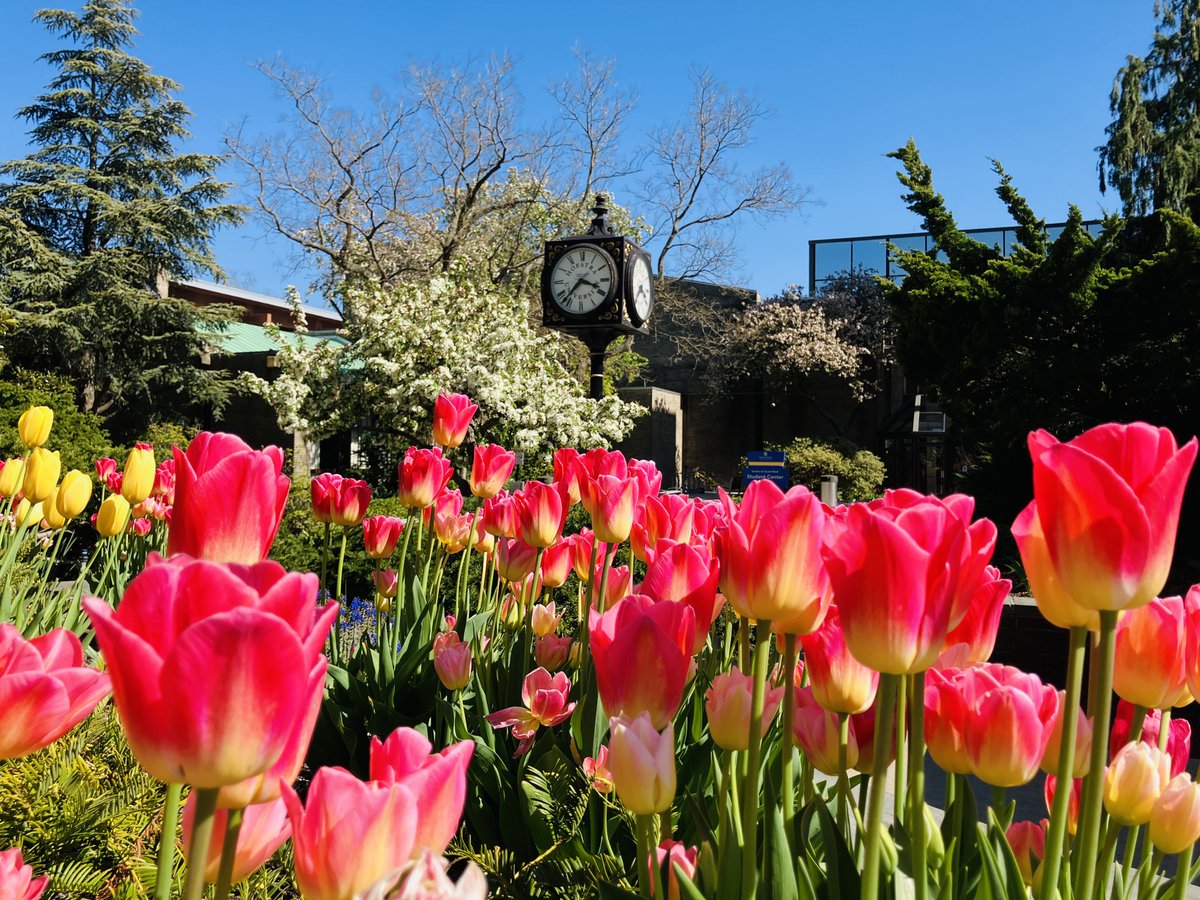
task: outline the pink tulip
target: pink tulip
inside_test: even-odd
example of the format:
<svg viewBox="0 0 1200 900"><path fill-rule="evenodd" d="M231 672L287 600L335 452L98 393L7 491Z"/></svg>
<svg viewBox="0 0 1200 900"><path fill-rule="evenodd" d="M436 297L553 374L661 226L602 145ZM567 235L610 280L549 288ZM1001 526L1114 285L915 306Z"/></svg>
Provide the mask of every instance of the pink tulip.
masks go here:
<svg viewBox="0 0 1200 900"><path fill-rule="evenodd" d="M1184 772L1190 758L1191 726L1185 718L1172 718L1169 723L1166 751L1171 760L1171 776ZM1118 703L1110 734L1109 757L1114 758L1121 749L1129 743L1133 716L1133 705L1122 699ZM1162 714L1160 710L1153 709L1147 711L1142 723L1141 742L1157 747L1159 743Z"/></svg>
<svg viewBox="0 0 1200 900"><path fill-rule="evenodd" d="M389 516L374 516L363 519L364 544L367 556L372 559L389 559L394 552L405 527L405 521L401 518Z"/></svg>
<svg viewBox="0 0 1200 900"><path fill-rule="evenodd" d="M440 647L435 639L434 652L434 667L440 681L449 691L461 690L469 684L472 670L472 655L470 645L459 640L445 643ZM456 632L450 631L445 635L459 638Z"/></svg>
<svg viewBox="0 0 1200 900"><path fill-rule="evenodd" d="M409 509L424 509L431 506L453 475L453 467L449 461L443 458L439 448L428 449L409 447L398 469L399 481L397 495L398 503Z"/></svg>
<svg viewBox="0 0 1200 900"><path fill-rule="evenodd" d="M365 516L372 497L371 488L366 481L343 477L338 483L333 499L331 523L343 527L353 527L361 524Z"/></svg>
<svg viewBox="0 0 1200 900"><path fill-rule="evenodd" d="M238 835L231 879L231 885L243 881L264 864L291 834L291 827L285 802L281 796L270 802L245 807L242 822ZM205 882L216 883L218 877L229 812L219 807L214 814L212 834L203 866ZM195 799L197 795L192 793L184 806L182 827L185 852L190 848L195 815Z"/></svg>
<svg viewBox="0 0 1200 900"><path fill-rule="evenodd" d="M20 849L15 847L0 852L0 895L7 900L38 900L43 894L50 881L48 875L33 879L33 868L24 863Z"/></svg>
<svg viewBox="0 0 1200 900"><path fill-rule="evenodd" d="M397 595L399 586L399 576L396 570L388 568L372 571L372 582L380 597L387 599L393 598Z"/></svg>
<svg viewBox="0 0 1200 900"><path fill-rule="evenodd" d="M1200 583L1190 588L1185 598L1186 636L1185 642L1185 670L1188 688L1193 697L1200 697Z"/></svg>
<svg viewBox="0 0 1200 900"><path fill-rule="evenodd" d="M577 534L565 539L571 541L572 553L572 566L578 578L583 582L590 580L593 564L602 560L601 549L597 545L594 533L584 526ZM595 559L593 562L593 553L595 553Z"/></svg>
<svg viewBox="0 0 1200 900"><path fill-rule="evenodd" d="M654 556L639 591L657 601L681 603L692 609L696 624L692 652L697 655L706 644L710 628L720 611L717 591L720 567L716 559L692 546L663 539L656 545Z"/></svg>
<svg viewBox="0 0 1200 900"><path fill-rule="evenodd" d="M534 646L534 654L535 662L541 667L553 672L563 667L569 656L572 641L570 637L566 636L561 637L548 634L537 639Z"/></svg>
<svg viewBox="0 0 1200 900"><path fill-rule="evenodd" d="M602 583L604 588L604 597L603 606L604 610L610 610L631 593L632 584L632 573L629 566L609 567L607 581L604 577L605 565L601 562L597 566L590 582L588 593L592 606L598 609L600 605L600 594Z"/></svg>
<svg viewBox="0 0 1200 900"><path fill-rule="evenodd" d="M689 847L680 842L667 838L660 843L655 852L655 863L660 869L666 871L664 878L668 900L680 900L680 889L675 870L676 865L689 880L694 880L699 854L698 847ZM652 897L655 881L652 877L650 883ZM647 860L648 867L651 860Z"/></svg>
<svg viewBox="0 0 1200 900"><path fill-rule="evenodd" d="M314 519L320 524L332 524L333 506L335 501L337 486L342 476L332 473L322 473L313 477L310 481L310 499Z"/></svg>
<svg viewBox="0 0 1200 900"><path fill-rule="evenodd" d="M682 604L654 602L647 597L632 595L602 615L590 610L590 638L600 698L606 712L612 716L624 716L631 719L646 711L655 728L661 730L671 722L679 708L691 661L695 622L692 610Z"/></svg>
<svg viewBox="0 0 1200 900"><path fill-rule="evenodd" d="M692 536L692 528L697 508L687 497L675 494L658 496L647 496L635 513L635 519L630 536L631 548L635 557L648 564L658 541L665 538L680 543L689 543Z"/></svg>
<svg viewBox="0 0 1200 900"><path fill-rule="evenodd" d="M639 488L638 495L639 503L645 499L657 497L661 489L662 479L662 474L653 460L629 459L627 466L627 474L638 482Z"/></svg>
<svg viewBox="0 0 1200 900"><path fill-rule="evenodd" d="M974 774L986 783L1001 787L1013 787L1028 783L1037 772L1051 736L1058 707L1058 694L1052 687L1044 685L1034 676L1007 677L997 688L982 691L972 710L972 726L966 731L966 746Z"/></svg>
<svg viewBox="0 0 1200 900"><path fill-rule="evenodd" d="M598 540L608 543L620 543L628 539L633 525L634 512L639 496L639 483L634 477L600 474L581 483L583 505L591 517L591 526Z"/></svg>
<svg viewBox="0 0 1200 900"><path fill-rule="evenodd" d="M620 716L610 718L610 732L608 762L614 785L619 798L630 811L639 815L663 812L670 809L676 792L676 777L673 728L669 722L662 731L655 728L648 713L642 713L635 718Z"/></svg>
<svg viewBox="0 0 1200 900"><path fill-rule="evenodd" d="M514 539L519 535L520 529L516 503L513 496L502 490L497 495L484 501L482 517L485 530L490 534L498 538Z"/></svg>
<svg viewBox="0 0 1200 900"><path fill-rule="evenodd" d="M473 452L473 464L469 481L470 490L473 495L484 500L489 499L499 493L513 473L516 459L515 453L495 444L476 445Z"/></svg>
<svg viewBox="0 0 1200 900"><path fill-rule="evenodd" d="M474 525L471 534L471 546L473 550L481 554L488 555L492 554L495 548L496 542L496 538L485 530L485 525L482 517L476 515Z"/></svg>
<svg viewBox="0 0 1200 900"><path fill-rule="evenodd" d="M973 594L965 616L948 634L945 648L939 656L938 664L943 666L964 667L985 662L990 658L994 648L1004 602L1011 590L1011 580L1000 578L1000 571L994 567L988 566Z"/></svg>
<svg viewBox="0 0 1200 900"><path fill-rule="evenodd" d="M1027 886L1033 884L1033 866L1035 861L1039 861L1045 856L1045 839L1048 821L1044 819L1040 822L1026 821L1013 822L1004 833L1012 850L1023 880Z"/></svg>
<svg viewBox="0 0 1200 900"><path fill-rule="evenodd" d="M1099 631L1098 611L1080 606L1067 592L1057 575L1049 551L1036 503L1031 501L1014 521L1011 530L1018 547L1029 584L1039 610L1048 621L1061 628L1085 627L1092 631Z"/></svg>
<svg viewBox="0 0 1200 900"><path fill-rule="evenodd" d="M857 770L865 774L874 774L874 744L877 736L875 726L875 707L873 706L864 712L850 716L850 725L853 729L858 750ZM885 737L887 744L883 762L884 771L891 765L895 758L896 748L895 731L893 728Z"/></svg>
<svg viewBox="0 0 1200 900"><path fill-rule="evenodd" d="M829 610L822 625L815 631L801 637L806 668L815 699L825 709L849 714L862 712L871 706L874 701L878 684L878 673L857 661L847 649L838 611L835 604Z"/></svg>
<svg viewBox="0 0 1200 900"><path fill-rule="evenodd" d="M1165 853L1181 853L1192 845L1200 836L1200 787L1188 774L1178 774L1172 778L1156 802L1151 813L1148 836L1157 848Z"/></svg>
<svg viewBox="0 0 1200 900"><path fill-rule="evenodd" d="M512 540L502 539L497 540L495 555L495 566L502 579L510 583L518 583L533 572L536 559L536 549L518 537Z"/></svg>
<svg viewBox="0 0 1200 900"><path fill-rule="evenodd" d="M109 675L84 666L80 641L73 633L61 628L27 642L13 625L4 622L0 626L0 708L3 712L3 727L0 731L0 760L21 758L53 743L89 715L93 709L111 690Z"/></svg>
<svg viewBox="0 0 1200 900"><path fill-rule="evenodd" d="M121 474L118 470L118 464L114 458L106 457L95 460L95 464L98 480L106 486L111 493L120 493L121 484L117 477Z"/></svg>
<svg viewBox="0 0 1200 900"><path fill-rule="evenodd" d="M1123 610L1145 605L1161 591L1169 572L1184 488L1198 451L1195 438L1180 449L1170 431L1143 423L1101 425L1064 444L1043 430L1028 437L1034 472L1034 500L1055 576L1066 592L1078 605L1095 610Z"/></svg>
<svg viewBox="0 0 1200 900"><path fill-rule="evenodd" d="M114 700L130 746L142 767L159 780L209 788L233 785L267 771L279 760L309 716L314 682L323 682L326 664L322 648L338 609L335 603L316 609L316 575L286 573L279 564L268 561L249 566L213 563L179 556L163 560L152 553L145 570L131 582L117 611L95 597L83 600L112 680Z"/></svg>
<svg viewBox="0 0 1200 900"><path fill-rule="evenodd" d="M565 673L552 674L543 668L538 668L528 674L523 681L522 696L525 707L509 707L485 716L485 720L495 728L512 727L513 735L519 740L515 756L521 756L531 748L540 726L551 727L567 719L576 706L575 702L568 702L571 681Z"/></svg>
<svg viewBox="0 0 1200 900"><path fill-rule="evenodd" d="M587 473L581 463L581 456L575 448L564 447L557 450L553 455L553 483L562 487L565 497L569 500L570 506L581 501L581 478L587 478Z"/></svg>
<svg viewBox="0 0 1200 900"><path fill-rule="evenodd" d="M312 779L304 805L290 786L283 791L292 830L296 882L305 900L351 900L380 879L408 864L413 855L420 814L420 800L406 784L376 781L363 782L341 768L320 768Z"/></svg>
<svg viewBox="0 0 1200 900"><path fill-rule="evenodd" d="M173 505L176 483L174 457L165 460L159 464L156 470L154 485L152 491L153 496L161 497L168 506Z"/></svg>
<svg viewBox="0 0 1200 900"><path fill-rule="evenodd" d="M811 688L793 688L793 700L795 707L793 722L793 732L796 743L815 768L828 775L839 775L840 744L838 715L820 706L816 701ZM854 768L857 764L860 755L852 720L849 724L846 763L847 768Z"/></svg>
<svg viewBox="0 0 1200 900"><path fill-rule="evenodd" d="M738 507L722 492L727 520L716 531L716 547L720 565L720 588L741 617L770 620L777 631L799 635L809 633L819 626L832 599L829 580L820 554L827 517L818 499L803 486L796 486L785 494L771 481L761 480L752 482Z"/></svg>
<svg viewBox="0 0 1200 900"><path fill-rule="evenodd" d="M1071 786L1071 794L1068 800L1067 811L1067 834L1074 836L1077 831L1080 806L1082 795L1082 778L1073 778ZM1054 775L1047 775L1044 784L1044 797L1045 807L1048 812L1052 811L1058 781Z"/></svg>
<svg viewBox="0 0 1200 900"><path fill-rule="evenodd" d="M960 520L943 505L921 504L902 509L855 504L849 507L844 528L822 552L837 601L846 644L856 659L880 673L911 674L929 669L942 649L949 629L957 575L956 566L967 537Z"/></svg>
<svg viewBox="0 0 1200 900"><path fill-rule="evenodd" d="M283 516L290 482L282 473L283 454L279 448L272 446L260 451L253 450L238 437L228 434L202 432L190 443L186 453L175 446L176 494L167 542L167 555L172 556L179 554L215 562L253 564L265 559L269 552Z"/></svg>
<svg viewBox="0 0 1200 900"><path fill-rule="evenodd" d="M379 894L379 900L389 896L396 900L486 900L488 892L486 879L481 869L473 862L468 864L455 881L450 880L448 873L450 863L443 857L426 851L418 860L414 868L409 872L398 894ZM375 897L366 897L362 900L375 900Z"/></svg>
<svg viewBox="0 0 1200 900"><path fill-rule="evenodd" d="M465 440L470 423L478 408L465 394L448 394L442 393L435 399L433 422L433 440L435 444L451 449L459 447Z"/></svg>
<svg viewBox="0 0 1200 900"><path fill-rule="evenodd" d="M525 484L524 488L514 494L517 514L522 540L536 548L546 548L557 542L562 537L562 531L569 505L556 487L541 482L533 481Z"/></svg>
<svg viewBox="0 0 1200 900"><path fill-rule="evenodd" d="M582 767L585 776L591 780L593 789L601 793L609 793L614 789L611 773L608 767L608 749L606 745L601 745L598 749L596 758L588 757L583 760Z"/></svg>
<svg viewBox="0 0 1200 900"><path fill-rule="evenodd" d="M748 749L750 727L753 680L751 675L742 673L736 668L716 676L705 694L705 709L711 737L717 746L728 751L740 751ZM766 733L783 697L784 685L766 690L764 697L763 713L760 723L760 736Z"/></svg>
<svg viewBox="0 0 1200 900"><path fill-rule="evenodd" d="M969 774L972 770L966 747L966 731L970 726L970 704L973 699L966 696L963 672L968 670L949 669L945 670L931 669L926 673L924 721L926 746L933 761L946 772L961 775Z"/></svg>
<svg viewBox="0 0 1200 900"><path fill-rule="evenodd" d="M1092 728L1091 721L1080 707L1076 707L1076 737L1073 755L1072 777L1080 778L1087 774L1090 768L1090 753L1092 741ZM1057 772L1061 753L1063 718L1066 710L1065 703L1066 691L1059 691L1059 708L1053 723L1049 740L1040 767L1046 773L1053 774Z"/></svg>
<svg viewBox="0 0 1200 900"><path fill-rule="evenodd" d="M563 586L566 582L571 572L572 564L572 543L566 539L559 542L545 549L542 554L540 575L544 586L551 589Z"/></svg>
<svg viewBox="0 0 1200 900"><path fill-rule="evenodd" d="M1182 597L1153 598L1147 605L1127 611L1117 623L1113 669L1113 689L1118 696L1136 705L1156 709L1170 708L1186 686L1186 616Z"/></svg>
<svg viewBox="0 0 1200 900"><path fill-rule="evenodd" d="M370 779L376 783L401 785L411 791L418 803L418 822L413 845L414 856L425 849L440 856L458 829L465 803L467 770L475 748L474 741L468 740L456 743L437 753L432 753L432 746L426 738L413 729L402 727L393 732L384 742L372 737L370 752Z"/></svg>

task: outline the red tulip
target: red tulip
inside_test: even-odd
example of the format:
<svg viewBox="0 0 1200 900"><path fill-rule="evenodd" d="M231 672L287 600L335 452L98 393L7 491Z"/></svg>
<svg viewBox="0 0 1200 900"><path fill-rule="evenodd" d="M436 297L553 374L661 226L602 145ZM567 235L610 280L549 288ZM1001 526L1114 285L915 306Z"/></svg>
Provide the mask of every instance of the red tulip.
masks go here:
<svg viewBox="0 0 1200 900"><path fill-rule="evenodd" d="M443 458L439 448L428 449L409 447L399 467L399 483L397 499L400 504L409 509L422 509L431 506L453 475L453 467L449 461Z"/></svg>
<svg viewBox="0 0 1200 900"><path fill-rule="evenodd" d="M332 524L344 527L358 526L363 521L372 497L371 488L366 481L349 478L343 478L337 483L332 505L331 518Z"/></svg>
<svg viewBox="0 0 1200 900"><path fill-rule="evenodd" d="M1000 578L1000 570L988 565L983 579L978 583L964 618L948 633L943 651L938 657L938 665L945 667L965 667L987 661L993 652L1004 602L1011 590L1011 580Z"/></svg>
<svg viewBox="0 0 1200 900"><path fill-rule="evenodd" d="M552 546L545 548L542 555L540 575L544 586L551 589L563 586L571 573L573 553L572 544L570 540L561 540Z"/></svg>
<svg viewBox="0 0 1200 900"><path fill-rule="evenodd" d="M458 829L465 803L467 770L475 748L474 741L464 740L432 754L432 745L421 733L410 728L398 728L383 743L372 737L370 752L370 777L373 782L402 785L412 792L419 805L418 823L413 848L414 856L426 849L440 856Z"/></svg>
<svg viewBox="0 0 1200 900"><path fill-rule="evenodd" d="M364 544L367 556L372 559L387 559L392 556L405 526L405 521L401 518L389 516L375 516L363 519Z"/></svg>
<svg viewBox="0 0 1200 900"><path fill-rule="evenodd" d="M608 715L633 719L643 712L649 713L655 730L663 730L673 719L680 704L691 660L695 619L691 608L675 603L655 603L648 597L633 595L620 602L603 615L590 610L590 638L600 698Z"/></svg>
<svg viewBox="0 0 1200 900"><path fill-rule="evenodd" d="M501 539L497 541L495 553L495 563L497 571L504 580L510 583L519 583L528 575L532 573L536 558L536 549L519 538L513 540Z"/></svg>
<svg viewBox="0 0 1200 900"><path fill-rule="evenodd" d="M372 581L376 590L382 598L387 599L393 598L397 595L399 586L399 576L395 569L378 569L372 573Z"/></svg>
<svg viewBox="0 0 1200 900"><path fill-rule="evenodd" d="M434 407L433 428L433 442L447 448L458 448L465 439L471 421L478 408L465 394L447 394L443 393L436 398Z"/></svg>
<svg viewBox="0 0 1200 900"><path fill-rule="evenodd" d="M1037 606L1047 620L1060 628L1085 627L1092 631L1099 631L1099 616L1097 611L1080 606L1067 592L1055 573L1036 503L1031 501L1014 521L1011 530L1018 547L1026 575Z"/></svg>
<svg viewBox="0 0 1200 900"><path fill-rule="evenodd" d="M860 503L849 508L844 528L822 552L837 600L847 646L858 661L884 674L910 674L929 669L942 649L949 629L959 559L966 534L955 514L940 504L921 504L902 509L887 507L872 509Z"/></svg>
<svg viewBox="0 0 1200 900"><path fill-rule="evenodd" d="M1184 487L1198 451L1195 437L1180 449L1170 431L1143 423L1127 425L1109 424L1096 427L1067 443L1061 443L1044 431L1035 432L1028 437L1034 472L1034 499L1054 575L1065 591L1078 605L1094 610L1123 610L1145 605L1160 592L1169 574Z"/></svg>
<svg viewBox="0 0 1200 900"><path fill-rule="evenodd" d="M291 481L282 474L283 453L273 445L259 452L234 435L203 432L190 443L186 453L175 446L176 494L167 544L167 555L184 554L193 558L221 562L253 564L265 559L270 550L282 518Z"/></svg>
<svg viewBox="0 0 1200 900"><path fill-rule="evenodd" d="M340 475L333 473L322 473L313 477L310 481L310 489L311 505L314 517L318 523L329 524L333 522L333 508L336 501L338 486L342 479Z"/></svg>
<svg viewBox="0 0 1200 900"><path fill-rule="evenodd" d="M482 520L486 531L498 538L516 538L520 530L517 508L514 498L502 490L500 493L484 502Z"/></svg>
<svg viewBox="0 0 1200 900"><path fill-rule="evenodd" d="M1171 708L1187 686L1187 635L1185 607L1182 597L1153 598L1147 605L1127 611L1117 623L1113 669L1113 689L1118 696L1136 705L1156 709Z"/></svg>
<svg viewBox="0 0 1200 900"><path fill-rule="evenodd" d="M557 542L562 537L562 531L569 505L556 487L541 482L534 481L526 483L523 489L514 493L514 498L521 535L525 542L536 548L546 548Z"/></svg>
<svg viewBox="0 0 1200 900"><path fill-rule="evenodd" d="M537 732L540 726L552 727L567 719L576 706L575 702L568 702L570 683L568 676L563 672L553 675L544 668L538 668L528 674L523 681L522 696L525 707L509 707L485 716L485 720L495 728L511 727L513 734L519 741L515 757L523 755L532 747Z"/></svg>
<svg viewBox="0 0 1200 900"><path fill-rule="evenodd" d="M20 849L15 847L0 852L0 895L8 900L39 900L49 883L49 876L33 879L33 868L24 863Z"/></svg>
<svg viewBox="0 0 1200 900"><path fill-rule="evenodd" d="M310 716L314 681L323 681L326 663L322 648L338 608L334 602L316 610L316 575L287 573L276 562L262 562L253 566L223 565L178 556L164 560L152 554L144 571L132 581L116 611L95 597L84 600L113 683L114 700L130 746L141 765L159 780L209 788L233 785L268 771L281 758Z"/></svg>
<svg viewBox="0 0 1200 900"><path fill-rule="evenodd" d="M476 445L473 452L473 464L469 481L470 492L480 499L489 499L499 493L512 474L515 467L516 454L496 444Z"/></svg>
<svg viewBox="0 0 1200 900"><path fill-rule="evenodd" d="M292 829L296 881L304 900L351 900L383 877L397 871L412 859L420 813L419 799L406 784L375 781L363 782L341 768L323 767L315 773L303 805L291 787L285 788L284 796Z"/></svg>
<svg viewBox="0 0 1200 900"><path fill-rule="evenodd" d="M580 501L581 497L581 491L580 480L587 477L587 473L581 462L580 454L573 448L560 448L553 454L553 482L557 485L561 485L565 495L571 506Z"/></svg>
<svg viewBox="0 0 1200 900"><path fill-rule="evenodd" d="M633 525L634 511L638 501L639 485L635 478L601 474L582 483L582 502L590 517L592 529L598 539L607 543L621 543L629 537Z"/></svg>
<svg viewBox="0 0 1200 900"><path fill-rule="evenodd" d="M738 507L723 493L722 498L726 506L726 521L716 529L716 547L721 569L720 587L738 614L749 618L770 620L778 631L805 635L820 625L831 599L829 581L820 553L827 516L817 498L803 486L794 487L785 495L772 481L760 480L751 483Z"/></svg>
<svg viewBox="0 0 1200 900"><path fill-rule="evenodd" d="M624 479L629 475L629 467L623 454L619 451L611 451L600 448L594 448L577 457L581 475L586 479L592 479L599 475L604 475Z"/></svg>
<svg viewBox="0 0 1200 900"><path fill-rule="evenodd" d="M0 731L0 759L15 759L28 755L53 743L89 715L93 709L111 690L109 676L94 669L84 667L80 641L73 633L61 628L27 642L13 625L3 622L0 626L0 705L4 727Z"/></svg>
<svg viewBox="0 0 1200 900"><path fill-rule="evenodd" d="M231 880L232 885L243 881L264 864L291 834L291 827L285 803L281 796L272 801L246 807L238 834ZM228 809L218 808L215 813L207 855L203 863L204 882L213 883L217 882L228 819ZM195 814L195 799L197 795L192 793L184 806L182 826L184 851L190 850ZM189 865L196 865L194 861L188 859Z"/></svg>
<svg viewBox="0 0 1200 900"><path fill-rule="evenodd" d="M716 559L692 546L664 539L659 542L639 592L657 601L678 602L692 609L696 624L692 654L698 654L706 644L710 627L720 612L717 590L720 566Z"/></svg>
<svg viewBox="0 0 1200 900"><path fill-rule="evenodd" d="M863 712L873 704L878 686L878 673L857 661L847 649L836 604L830 608L822 625L815 631L800 638L803 647L806 668L815 699L824 708L832 711L850 714Z"/></svg>
<svg viewBox="0 0 1200 900"><path fill-rule="evenodd" d="M1015 858L1023 880L1026 885L1033 885L1033 865L1035 860L1039 861L1045 856L1045 838L1049 821L1044 819L1040 822L1026 821L1015 822L1006 829L1005 835Z"/></svg>
<svg viewBox="0 0 1200 900"><path fill-rule="evenodd" d="M675 494L646 497L636 511L630 537L631 549L635 557L646 563L651 562L651 556L659 540L666 538L679 543L690 543L692 536L692 529L696 511L696 505L686 496Z"/></svg>

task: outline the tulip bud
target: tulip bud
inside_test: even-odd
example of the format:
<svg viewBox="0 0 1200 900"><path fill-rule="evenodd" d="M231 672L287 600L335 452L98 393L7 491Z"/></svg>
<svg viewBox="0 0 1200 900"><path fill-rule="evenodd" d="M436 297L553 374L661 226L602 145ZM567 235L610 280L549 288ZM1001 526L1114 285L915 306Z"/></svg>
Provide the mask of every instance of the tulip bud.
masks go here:
<svg viewBox="0 0 1200 900"><path fill-rule="evenodd" d="M640 815L662 812L671 808L676 789L673 725L669 723L661 733L654 729L649 713L644 712L631 720L625 717L615 717L610 720L610 733L608 763L613 783L620 799L631 812Z"/></svg>
<svg viewBox="0 0 1200 900"><path fill-rule="evenodd" d="M553 672L561 668L567 661L572 641L569 637L560 637L550 634L536 639L534 650L535 660L539 666Z"/></svg>
<svg viewBox="0 0 1200 900"><path fill-rule="evenodd" d="M16 524L21 527L38 525L43 517L43 506L42 502L33 503L27 498L22 498L18 504L14 513Z"/></svg>
<svg viewBox="0 0 1200 900"><path fill-rule="evenodd" d="M556 604L552 601L548 604L534 604L531 614L531 624L534 635L540 638L554 633L562 619L562 614L556 614Z"/></svg>
<svg viewBox="0 0 1200 900"><path fill-rule="evenodd" d="M6 498L11 498L17 493L21 486L21 482L24 474L24 458L19 457L6 460L0 468L0 495Z"/></svg>
<svg viewBox="0 0 1200 900"><path fill-rule="evenodd" d="M58 515L69 521L82 513L87 506L91 496L93 488L92 480L89 476L78 470L71 470L64 475L56 496L55 501Z"/></svg>
<svg viewBox="0 0 1200 900"><path fill-rule="evenodd" d="M63 527L66 523L66 519L58 512L56 504L58 494L61 493L61 486L56 492L42 504L43 520L44 526L51 530L57 530Z"/></svg>
<svg viewBox="0 0 1200 900"><path fill-rule="evenodd" d="M23 444L30 449L41 447L48 438L53 422L54 414L51 408L44 406L32 406L20 416L18 424L18 433Z"/></svg>
<svg viewBox="0 0 1200 900"><path fill-rule="evenodd" d="M433 429L433 439L436 444L449 448L455 448L461 445L465 439L471 420L478 408L465 394L441 394L435 399Z"/></svg>
<svg viewBox="0 0 1200 900"><path fill-rule="evenodd" d="M1027 820L1013 823L1006 831L1006 837L1016 860L1025 884L1030 886L1033 882L1033 864L1035 859L1039 861L1045 856L1045 840L1047 821L1035 822Z"/></svg>
<svg viewBox="0 0 1200 900"><path fill-rule="evenodd" d="M471 648L469 644L459 642L443 646L436 651L434 657L434 668L442 684L449 690L455 691L465 688L470 680L472 664Z"/></svg>
<svg viewBox="0 0 1200 900"><path fill-rule="evenodd" d="M1149 839L1164 853L1175 854L1183 851L1200 838L1200 787L1186 774L1179 774L1171 780L1155 804L1151 813L1149 828Z"/></svg>
<svg viewBox="0 0 1200 900"><path fill-rule="evenodd" d="M395 597L398 590L399 581L397 572L392 569L382 569L374 572L372 576L375 587L380 596L387 599Z"/></svg>
<svg viewBox="0 0 1200 900"><path fill-rule="evenodd" d="M1139 741L1125 745L1112 761L1106 774L1104 786L1104 805L1110 816L1120 824L1128 826L1142 825L1149 821L1155 804L1170 780L1170 757L1156 748Z"/></svg>
<svg viewBox="0 0 1200 900"><path fill-rule="evenodd" d="M591 780L593 789L600 793L610 793L613 789L612 777L608 765L608 747L602 744L598 749L596 758L588 757L583 760L582 767L585 776Z"/></svg>
<svg viewBox="0 0 1200 900"><path fill-rule="evenodd" d="M157 468L152 449L147 444L138 444L130 451L123 470L121 490L122 496L131 504L140 503L150 496L154 487Z"/></svg>
<svg viewBox="0 0 1200 900"><path fill-rule="evenodd" d="M130 506L127 500L120 494L112 494L101 504L96 523L97 531L104 537L113 537L121 533L125 530L130 514Z"/></svg>
<svg viewBox="0 0 1200 900"><path fill-rule="evenodd" d="M61 471L59 451L50 452L40 447L31 451L25 465L22 493L32 503L37 503L45 500L52 496L56 488Z"/></svg>
<svg viewBox="0 0 1200 900"><path fill-rule="evenodd" d="M715 677L705 696L705 707L711 736L719 748L732 751L746 750L749 745L749 731L753 678L735 668ZM783 696L783 687L778 687L765 692L761 732L765 733Z"/></svg>

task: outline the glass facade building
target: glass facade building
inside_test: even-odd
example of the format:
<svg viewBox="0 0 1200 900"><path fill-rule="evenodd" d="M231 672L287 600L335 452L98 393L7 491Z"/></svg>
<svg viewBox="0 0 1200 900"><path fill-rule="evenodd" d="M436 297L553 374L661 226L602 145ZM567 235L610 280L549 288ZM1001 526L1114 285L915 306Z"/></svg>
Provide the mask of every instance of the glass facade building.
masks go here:
<svg viewBox="0 0 1200 900"><path fill-rule="evenodd" d="M888 248L889 244L902 251L914 250L928 252L933 248L933 238L925 231L856 237L813 240L809 242L809 294L817 293L832 276L858 269L884 276L897 283L903 279L904 271ZM999 228L964 229L964 233L983 243L999 247L1003 255L1009 255L1016 244L1016 225ZM1093 237L1099 236L1103 227L1100 220L1089 220L1083 224ZM1047 225L1047 236L1054 241L1062 231L1066 222Z"/></svg>

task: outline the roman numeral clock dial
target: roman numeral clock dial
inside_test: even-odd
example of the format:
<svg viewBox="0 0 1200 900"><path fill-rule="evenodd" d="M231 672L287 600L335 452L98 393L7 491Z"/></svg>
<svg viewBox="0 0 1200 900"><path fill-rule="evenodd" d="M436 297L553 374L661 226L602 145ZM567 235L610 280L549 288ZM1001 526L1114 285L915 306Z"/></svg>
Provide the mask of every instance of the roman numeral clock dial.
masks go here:
<svg viewBox="0 0 1200 900"><path fill-rule="evenodd" d="M598 247L586 244L572 247L554 262L549 274L550 295L554 305L567 316L584 316L596 310L612 297L616 284L616 269L611 257Z"/></svg>

